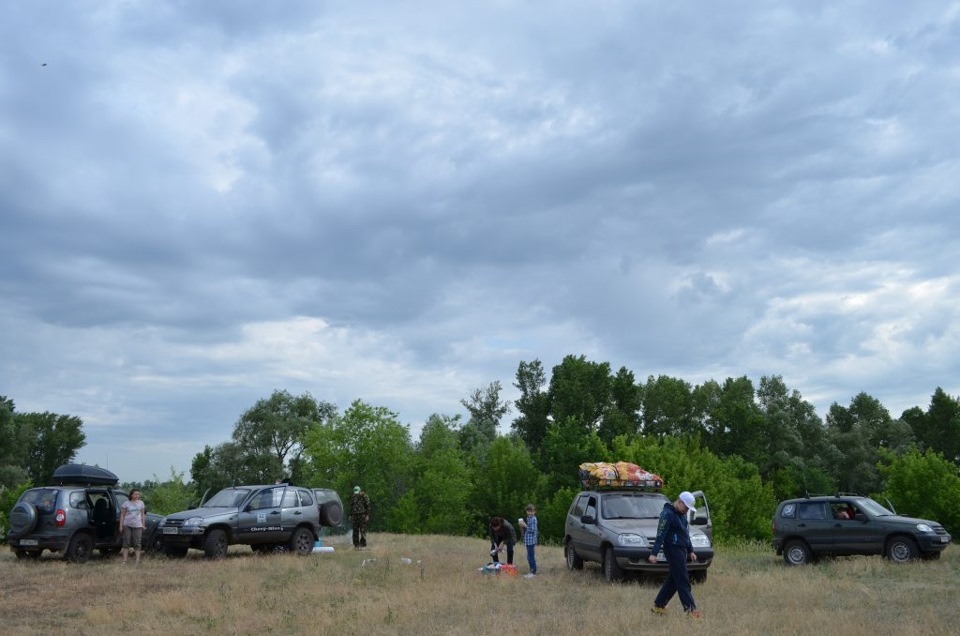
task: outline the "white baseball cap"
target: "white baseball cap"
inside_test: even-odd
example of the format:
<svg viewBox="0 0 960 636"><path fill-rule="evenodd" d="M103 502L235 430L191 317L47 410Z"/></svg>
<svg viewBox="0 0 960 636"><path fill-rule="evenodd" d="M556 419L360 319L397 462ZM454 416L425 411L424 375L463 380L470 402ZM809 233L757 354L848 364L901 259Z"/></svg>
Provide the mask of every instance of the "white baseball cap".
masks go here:
<svg viewBox="0 0 960 636"><path fill-rule="evenodd" d="M687 508L695 513L696 511L695 503L695 499L693 495L688 491L684 491L680 493L679 498L685 505Z"/></svg>

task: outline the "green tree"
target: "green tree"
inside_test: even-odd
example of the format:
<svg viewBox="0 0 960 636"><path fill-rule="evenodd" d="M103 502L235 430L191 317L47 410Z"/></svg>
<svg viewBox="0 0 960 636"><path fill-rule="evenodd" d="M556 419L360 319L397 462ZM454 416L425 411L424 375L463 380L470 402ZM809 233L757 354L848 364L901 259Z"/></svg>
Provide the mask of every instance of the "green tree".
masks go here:
<svg viewBox="0 0 960 636"><path fill-rule="evenodd" d="M472 474L459 447L458 435L455 427L460 417L450 417L434 414L425 422L417 447L411 486L393 509L388 525L394 530L407 533L426 533L463 535L466 531L471 518L466 506L472 490Z"/></svg>
<svg viewBox="0 0 960 636"><path fill-rule="evenodd" d="M604 411L597 433L605 445L609 446L613 439L621 435L634 435L638 433L641 424L640 415L642 404L642 391L636 382L634 374L622 366L611 380L610 394L611 400L610 408Z"/></svg>
<svg viewBox="0 0 960 636"><path fill-rule="evenodd" d="M512 423L512 428L525 443L533 456L539 460L549 424L550 410L550 396L546 389L546 376L542 364L538 359L531 362L520 362L518 368L514 385L521 393L515 404L519 415Z"/></svg>
<svg viewBox="0 0 960 636"><path fill-rule="evenodd" d="M26 459L25 455L28 442L24 437L21 428L15 423L15 406L13 400L0 395L0 488L5 487L11 489L29 480L25 465Z"/></svg>
<svg viewBox="0 0 960 636"><path fill-rule="evenodd" d="M567 421L577 422L584 432L597 431L604 415L611 405L612 376L609 363L595 363L586 360L584 356L567 355L553 370L549 385L550 403L550 412L554 422Z"/></svg>
<svg viewBox="0 0 960 636"><path fill-rule="evenodd" d="M905 420L911 427L921 448L938 452L951 461L960 464L960 400L945 393L942 388L937 387L925 414L916 409L911 409L904 413L901 419Z"/></svg>
<svg viewBox="0 0 960 636"><path fill-rule="evenodd" d="M242 414L233 431L232 439L250 454L269 455L275 459L276 476L289 469L288 460L295 462L300 456L307 431L336 415L336 407L331 404L315 400L308 392L295 397L285 390L275 390L269 398L258 400L255 405Z"/></svg>
<svg viewBox="0 0 960 636"><path fill-rule="evenodd" d="M383 407L369 405L356 399L345 413L309 430L304 447L304 474L314 484L329 484L340 493L346 503L353 485L361 485L372 500L371 530L393 530L388 525L392 509L397 506L408 489L415 456L408 427L399 423L397 414Z"/></svg>
<svg viewBox="0 0 960 636"><path fill-rule="evenodd" d="M478 512L470 525L475 534L485 533L489 518L495 516L513 519L522 515L526 504L535 501L542 484L542 479L525 444L516 436L497 437L492 444L483 464L478 467L475 475L471 509Z"/></svg>
<svg viewBox="0 0 960 636"><path fill-rule="evenodd" d="M882 496L893 502L900 514L938 521L954 536L960 531L960 508L956 505L960 498L960 474L955 463L933 450L922 452L915 448L899 456L887 451L883 451L880 471L886 481Z"/></svg>
<svg viewBox="0 0 960 636"><path fill-rule="evenodd" d="M468 399L462 399L461 403L467 410L470 417L461 430L461 446L465 451L482 456L489 444L496 438L501 420L510 410L510 401L501 401L500 396L501 386L498 380L481 389L475 389Z"/></svg>
<svg viewBox="0 0 960 636"><path fill-rule="evenodd" d="M226 442L213 447L207 446L193 458L190 472L199 497L209 496L226 487L247 484L273 484L278 474L278 470L276 458L268 454L250 452L235 442Z"/></svg>
<svg viewBox="0 0 960 636"><path fill-rule="evenodd" d="M687 435L697 431L697 419L693 408L694 404L691 386L685 380L662 375L655 378L650 375L642 389L642 430L644 434L662 437L669 435Z"/></svg>
<svg viewBox="0 0 960 636"><path fill-rule="evenodd" d="M707 498L712 520L715 540L727 540L737 538L768 539L771 533L770 520L776 503L771 487L763 483L756 466L736 456L721 459L702 446L696 437L634 438L621 437L614 441L613 454L621 460L632 462L664 478L664 492L673 499L683 490L702 490Z"/></svg>
<svg viewBox="0 0 960 636"><path fill-rule="evenodd" d="M549 469L544 476L551 492L564 487L576 487L579 482L578 470L580 463L589 462L606 461L610 458L608 449L594 430L584 431L581 424L572 416L555 423L549 430L544 445L544 453Z"/></svg>
<svg viewBox="0 0 960 636"><path fill-rule="evenodd" d="M891 447L902 449L909 438L902 438L906 428L892 420L889 413L877 399L861 392L851 400L849 407L843 407L833 402L828 412L826 423L829 439L840 452L841 460L835 464L834 472L839 490L860 493L876 492L881 489L882 479L877 467L882 449Z"/></svg>
<svg viewBox="0 0 960 636"><path fill-rule="evenodd" d="M59 466L73 461L78 450L85 445L85 435L82 430L82 420L78 417L45 412L37 413L14 414L15 422L29 441L25 459L25 466L29 477L35 484L50 484L54 471Z"/></svg>

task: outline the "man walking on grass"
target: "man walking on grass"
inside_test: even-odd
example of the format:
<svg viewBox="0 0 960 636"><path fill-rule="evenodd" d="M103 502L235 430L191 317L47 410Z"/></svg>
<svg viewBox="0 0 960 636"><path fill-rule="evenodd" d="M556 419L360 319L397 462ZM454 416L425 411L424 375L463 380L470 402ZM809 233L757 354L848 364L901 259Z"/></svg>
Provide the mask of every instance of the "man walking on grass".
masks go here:
<svg viewBox="0 0 960 636"><path fill-rule="evenodd" d="M702 618L701 612L696 608L692 593L687 567L687 560L697 561L689 534L686 514L688 510L696 512L694 495L687 491L682 491L675 502L665 504L659 519L656 538L647 561L657 563L657 555L662 547L669 569L668 575L655 599L652 611L656 614L665 614L667 605L675 594L679 594L680 600L685 612L693 618Z"/></svg>

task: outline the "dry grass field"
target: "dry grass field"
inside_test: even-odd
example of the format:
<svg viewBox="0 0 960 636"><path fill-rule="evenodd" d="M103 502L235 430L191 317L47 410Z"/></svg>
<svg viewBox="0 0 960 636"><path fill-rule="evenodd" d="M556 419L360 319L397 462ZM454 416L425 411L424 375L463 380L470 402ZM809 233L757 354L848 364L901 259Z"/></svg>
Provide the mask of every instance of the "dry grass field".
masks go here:
<svg viewBox="0 0 960 636"><path fill-rule="evenodd" d="M289 555L255 555L246 547L234 546L226 559L210 563L193 550L185 560L146 559L139 565L121 565L117 558L95 558L85 565L72 565L48 555L36 563L18 562L6 548L0 557L0 634L300 634L507 634L542 635L713 634L923 635L956 634L960 629L960 548L949 547L941 560L896 567L875 556L838 559L803 568L788 568L765 546L719 550L707 582L693 589L704 618L697 621L682 615L675 599L667 617L653 616L649 611L659 583L654 581L607 585L594 564L579 572L566 571L560 547L538 547L541 576L531 579L481 574L488 544L479 539L373 534L369 551L355 552L341 538L333 539L336 552L300 557ZM522 548L516 558L521 574L527 570Z"/></svg>

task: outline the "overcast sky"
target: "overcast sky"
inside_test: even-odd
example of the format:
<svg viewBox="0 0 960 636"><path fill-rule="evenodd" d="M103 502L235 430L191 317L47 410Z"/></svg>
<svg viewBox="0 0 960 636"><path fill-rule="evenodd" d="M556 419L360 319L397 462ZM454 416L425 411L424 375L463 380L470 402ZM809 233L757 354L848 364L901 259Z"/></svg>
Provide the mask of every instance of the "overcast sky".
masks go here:
<svg viewBox="0 0 960 636"><path fill-rule="evenodd" d="M430 413L463 414L459 400L497 380L509 400L518 363L540 359L548 371L568 353L629 368L639 380L665 373L691 382L778 374L821 415L863 391L880 400L895 417L912 405L926 409L936 387L960 394L960 271L960 3L937 1L670 2L656 1L510 2L3 0L0 21L0 390L21 412L46 411L81 416L88 441L77 459L111 468L126 482L185 472L203 446L227 441L240 414L276 389L310 393L345 410L355 398L396 412L415 438Z"/></svg>

